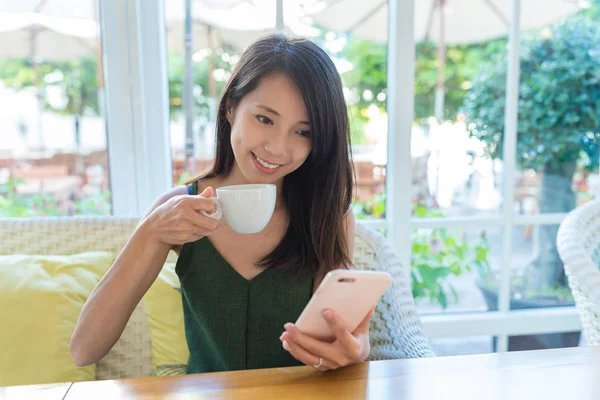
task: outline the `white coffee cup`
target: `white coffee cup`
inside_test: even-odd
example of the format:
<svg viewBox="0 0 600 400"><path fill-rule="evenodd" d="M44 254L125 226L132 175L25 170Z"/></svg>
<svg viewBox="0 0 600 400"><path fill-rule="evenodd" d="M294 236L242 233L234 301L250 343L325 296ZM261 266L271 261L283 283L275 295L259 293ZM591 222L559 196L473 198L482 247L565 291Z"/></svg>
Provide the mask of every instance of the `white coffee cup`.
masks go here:
<svg viewBox="0 0 600 400"><path fill-rule="evenodd" d="M211 218L220 219L224 217L228 225L236 232L242 234L251 234L260 232L266 227L270 220L274 211L276 199L276 186L272 184L246 184L221 187L216 189L216 196L211 198L215 203L216 207L216 211L212 214L202 211L203 214Z"/></svg>

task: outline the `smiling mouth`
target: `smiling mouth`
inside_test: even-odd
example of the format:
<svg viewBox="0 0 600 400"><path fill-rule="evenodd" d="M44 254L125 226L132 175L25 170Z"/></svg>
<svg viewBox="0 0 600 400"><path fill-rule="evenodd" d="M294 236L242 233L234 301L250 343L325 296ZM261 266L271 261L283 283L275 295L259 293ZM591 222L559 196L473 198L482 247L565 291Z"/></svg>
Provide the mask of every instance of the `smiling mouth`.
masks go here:
<svg viewBox="0 0 600 400"><path fill-rule="evenodd" d="M273 164L266 161L262 159L258 156L256 154L252 153L254 157L259 164L265 168L272 170L275 170L282 166L279 164Z"/></svg>

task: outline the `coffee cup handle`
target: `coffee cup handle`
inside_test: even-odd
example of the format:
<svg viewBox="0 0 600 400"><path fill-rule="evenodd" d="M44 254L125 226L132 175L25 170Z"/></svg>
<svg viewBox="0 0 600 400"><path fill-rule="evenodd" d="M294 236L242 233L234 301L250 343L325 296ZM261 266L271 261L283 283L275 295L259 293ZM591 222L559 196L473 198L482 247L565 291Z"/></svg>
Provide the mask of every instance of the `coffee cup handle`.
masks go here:
<svg viewBox="0 0 600 400"><path fill-rule="evenodd" d="M202 214L210 218L217 219L215 220L220 220L222 217L222 212L220 204L217 197L211 197L210 200L212 200L215 204L215 212L213 213L209 213L205 211L200 211L201 213Z"/></svg>

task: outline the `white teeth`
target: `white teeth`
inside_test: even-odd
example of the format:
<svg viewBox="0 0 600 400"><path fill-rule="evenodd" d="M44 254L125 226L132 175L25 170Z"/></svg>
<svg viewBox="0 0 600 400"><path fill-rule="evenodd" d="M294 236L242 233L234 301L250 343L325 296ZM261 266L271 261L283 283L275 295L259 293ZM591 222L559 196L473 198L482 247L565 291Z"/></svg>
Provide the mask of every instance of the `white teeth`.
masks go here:
<svg viewBox="0 0 600 400"><path fill-rule="evenodd" d="M281 165L271 164L270 164L263 160L257 156L255 155L256 158L260 164L267 168L272 169L278 168Z"/></svg>

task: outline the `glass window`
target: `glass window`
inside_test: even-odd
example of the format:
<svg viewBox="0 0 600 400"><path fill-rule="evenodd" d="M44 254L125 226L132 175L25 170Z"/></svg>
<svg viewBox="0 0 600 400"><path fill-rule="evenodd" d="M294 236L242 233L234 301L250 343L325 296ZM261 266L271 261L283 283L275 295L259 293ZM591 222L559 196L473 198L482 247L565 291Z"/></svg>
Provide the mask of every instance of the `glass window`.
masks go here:
<svg viewBox="0 0 600 400"><path fill-rule="evenodd" d="M183 3L165 2L167 23L169 83L171 114L171 140L173 152L173 184L180 184L193 176L207 171L212 165L214 157L215 120L218 100L235 64L246 47L262 34L275 30L275 1L262 0L253 2L233 1L223 4L213 2L193 3L192 14L193 49L192 60L193 78L191 123L186 126L185 115L185 54L184 50L185 14ZM350 118L352 146L357 182L355 209L358 218L385 218L385 182L387 151L386 79L387 47L385 41L377 42L341 32L330 31L304 15L310 15L314 1L298 0L286 1L284 3L284 18L287 30L295 34L309 37L321 46L332 58L342 77ZM250 14L257 18L248 18Z"/></svg>
<svg viewBox="0 0 600 400"><path fill-rule="evenodd" d="M496 310L486 300L486 281L498 276L502 263L502 237L503 229L497 228L472 228L468 229L450 228L420 229L413 230L411 237L412 250L411 259L411 275L413 296L421 314L448 312L466 312Z"/></svg>
<svg viewBox="0 0 600 400"><path fill-rule="evenodd" d="M493 338L489 336L468 336L457 338L453 337L449 338L434 338L430 339L430 343L435 354L439 357L445 356L466 355L489 353L494 352L493 342Z"/></svg>
<svg viewBox="0 0 600 400"><path fill-rule="evenodd" d="M271 1L245 2L233 0L225 3L209 2L191 2L191 24L188 28L191 33L191 72L186 81L186 15L185 2L165 1L165 7L167 34L168 68L171 124L170 125L174 185L181 184L191 177L208 171L214 161L215 141L215 128L218 103L226 82L244 49L261 35L275 28L275 3ZM186 87L191 90L191 106L186 110Z"/></svg>
<svg viewBox="0 0 600 400"><path fill-rule="evenodd" d="M469 97L480 65L489 60L496 60L506 47L509 26L502 26L491 32L487 30L477 30L467 31L461 28L464 24L464 13L454 8L452 1L443 6L434 6L431 21L425 5L418 1L415 8L416 40L415 59L415 116L412 135L413 173L413 201L422 204L427 210L438 210L443 216L462 217L481 217L498 215L501 210L502 198L502 165L494 160L486 151L485 143L481 141L469 131L465 115L465 103ZM483 7L474 7L468 18L485 20L496 17ZM416 217L425 217L416 213Z"/></svg>
<svg viewBox="0 0 600 400"><path fill-rule="evenodd" d="M103 111L103 94L102 53L97 1L85 2L76 7L67 0L44 3L35 11L29 2L10 2L1 6L0 34L0 119L1 123L0 158L0 216L35 216L96 214L105 215L111 213L111 196L108 170L107 137L105 118Z"/></svg>

